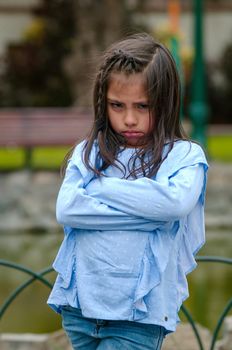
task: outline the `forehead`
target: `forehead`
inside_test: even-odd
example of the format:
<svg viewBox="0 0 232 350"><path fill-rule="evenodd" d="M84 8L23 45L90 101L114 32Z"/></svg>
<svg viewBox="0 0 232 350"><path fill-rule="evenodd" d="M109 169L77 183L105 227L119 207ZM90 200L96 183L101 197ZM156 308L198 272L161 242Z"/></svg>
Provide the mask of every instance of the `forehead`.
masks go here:
<svg viewBox="0 0 232 350"><path fill-rule="evenodd" d="M107 93L107 97L115 96L116 97L122 96L125 97L128 95L132 95L137 98L140 99L147 98L146 88L146 84L144 75L141 73L126 74L122 72L114 72L110 74L108 85Z"/></svg>

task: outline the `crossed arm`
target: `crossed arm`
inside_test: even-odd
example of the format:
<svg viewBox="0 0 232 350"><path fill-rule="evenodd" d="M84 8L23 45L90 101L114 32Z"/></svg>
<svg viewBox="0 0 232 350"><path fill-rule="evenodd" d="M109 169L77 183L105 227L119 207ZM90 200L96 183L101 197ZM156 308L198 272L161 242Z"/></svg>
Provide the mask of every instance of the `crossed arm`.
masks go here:
<svg viewBox="0 0 232 350"><path fill-rule="evenodd" d="M181 169L173 176L169 178L166 176L159 180L159 181L144 177L133 180L120 179L115 177L100 177L90 182L86 188L87 192L91 197L96 198L106 205L111 206L129 215L137 215L151 221L175 221L189 214L196 204L202 191L204 180L204 169L202 164L196 164Z"/></svg>
<svg viewBox="0 0 232 350"><path fill-rule="evenodd" d="M65 178L60 190L57 201L57 219L59 223L75 228L94 230L131 230L152 231L159 227L164 225L169 221L179 220L183 216L188 214L195 205L201 193L203 184L204 174L203 166L199 164L181 169L171 178L165 178L158 182L154 180L146 178L141 178L134 180L129 180L110 177L90 178L87 184L76 164L71 160L68 166Z"/></svg>
<svg viewBox="0 0 232 350"><path fill-rule="evenodd" d="M78 168L71 161L67 170L65 178L58 195L56 211L57 220L60 224L74 228L93 230L132 230L151 231L164 224L163 222L153 222L138 215L130 215L113 207L103 203L99 200L88 194L85 188L85 182Z"/></svg>

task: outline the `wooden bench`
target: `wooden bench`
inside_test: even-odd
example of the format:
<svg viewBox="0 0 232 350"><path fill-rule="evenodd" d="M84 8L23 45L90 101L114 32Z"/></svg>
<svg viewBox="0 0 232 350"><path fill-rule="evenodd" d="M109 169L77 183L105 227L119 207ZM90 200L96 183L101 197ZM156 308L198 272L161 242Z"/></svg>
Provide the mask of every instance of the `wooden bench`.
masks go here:
<svg viewBox="0 0 232 350"><path fill-rule="evenodd" d="M33 147L40 146L70 146L74 144L85 137L89 131L92 123L92 115L91 110L79 108L61 109L39 109L28 108L24 109L4 109L0 110L0 147L24 147L26 154L26 166L30 168L31 158L31 154Z"/></svg>

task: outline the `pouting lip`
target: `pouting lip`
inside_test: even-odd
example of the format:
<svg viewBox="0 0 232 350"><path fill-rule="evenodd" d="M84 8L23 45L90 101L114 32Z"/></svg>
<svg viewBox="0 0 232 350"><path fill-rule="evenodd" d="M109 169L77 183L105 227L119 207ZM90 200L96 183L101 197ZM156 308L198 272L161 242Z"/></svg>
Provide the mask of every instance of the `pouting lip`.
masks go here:
<svg viewBox="0 0 232 350"><path fill-rule="evenodd" d="M121 133L124 137L129 138L134 138L143 137L144 135L144 133L142 132L131 130L127 130L129 131L124 131Z"/></svg>

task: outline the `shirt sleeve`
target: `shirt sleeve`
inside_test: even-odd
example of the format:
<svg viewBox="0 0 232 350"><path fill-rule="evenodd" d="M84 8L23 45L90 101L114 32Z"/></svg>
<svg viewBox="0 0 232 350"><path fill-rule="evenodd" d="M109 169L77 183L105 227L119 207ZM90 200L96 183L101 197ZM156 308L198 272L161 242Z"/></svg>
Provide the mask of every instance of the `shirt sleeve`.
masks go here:
<svg viewBox="0 0 232 350"><path fill-rule="evenodd" d="M196 204L202 192L204 181L204 166L201 164L195 164L180 169L170 177L163 177L158 181L148 178L142 178L131 180L108 177L102 177L91 182L86 188L88 192L92 197L96 198L106 205L111 206L129 215L136 215L149 220L160 221L176 221L189 214Z"/></svg>
<svg viewBox="0 0 232 350"><path fill-rule="evenodd" d="M82 172L79 170L78 164L81 160L79 153L75 152L68 164L65 177L60 189L57 200L56 211L57 221L62 225L80 229L97 230L132 230L151 231L164 224L163 222L156 222L143 218L139 215L129 214L116 208L112 205L108 205L107 203L103 203L97 198L92 197L91 194L88 194L85 188L87 183L91 183L93 176L85 169L87 175L83 177L84 170L84 166L81 162Z"/></svg>

